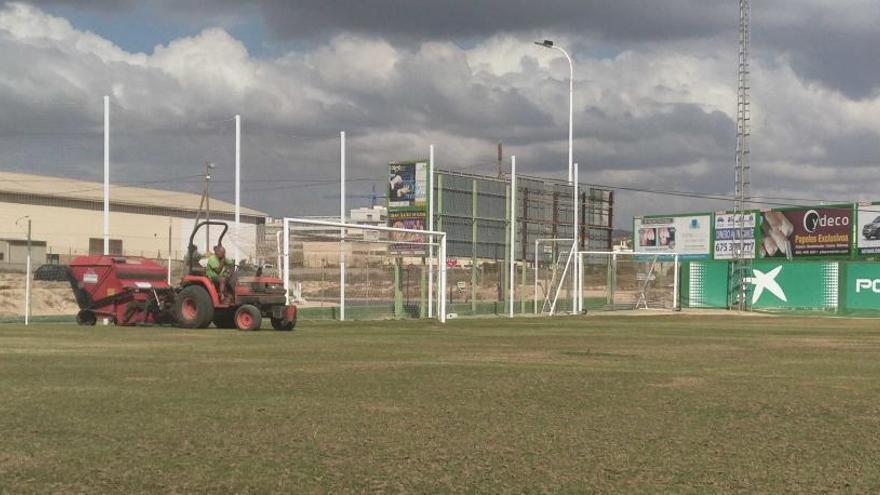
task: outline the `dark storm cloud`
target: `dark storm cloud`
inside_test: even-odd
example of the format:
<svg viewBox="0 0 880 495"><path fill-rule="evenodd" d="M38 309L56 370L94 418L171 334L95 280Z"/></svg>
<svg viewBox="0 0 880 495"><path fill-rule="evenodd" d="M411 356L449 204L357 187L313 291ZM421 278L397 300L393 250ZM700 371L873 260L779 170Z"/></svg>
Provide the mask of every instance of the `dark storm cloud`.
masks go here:
<svg viewBox="0 0 880 495"><path fill-rule="evenodd" d="M818 82L824 86L841 92L850 98L861 99L875 95L880 85L880 64L876 63L877 56L875 47L880 46L880 30L875 27L869 30L835 29L834 26L824 25L805 31L803 27L789 26L777 26L773 28L756 27L757 46L771 46L790 56L792 67L802 78ZM880 16L876 19L880 22Z"/></svg>
<svg viewBox="0 0 880 495"><path fill-rule="evenodd" d="M151 54L122 53L57 24L42 22L40 12L10 18L6 29L16 35L0 33L0 59L8 73L0 99L6 117L0 119L0 139L9 152L0 166L98 178L101 155L101 94L113 93L113 169L133 180L188 174L215 160L230 178L231 114L244 114L244 161L255 179L245 187L246 204L278 214L325 213L335 202L339 129L347 131L352 174L381 178L390 160L425 156L428 143L436 145L439 166L492 174L496 141L503 140L506 158L515 153L522 171L558 176L565 173L567 158L567 65L557 55L528 44L534 35L567 36L576 62L575 154L585 182L720 193L731 191L734 142L737 2L704 1L632 2L389 2L260 2L258 10L225 0L160 1L150 6L163 16L206 20L218 15L263 15L278 39L293 41L277 59L248 52L239 41L221 29L168 41ZM870 25L874 10L847 16L815 1L780 0L754 7L756 133L753 137L754 189L822 190L834 178L834 197L851 197L873 187L872 164L880 154L877 124L869 117L877 102L849 100L820 90L826 86L858 99L870 94L878 81L873 64L865 63L876 43ZM626 193L618 196L620 219L636 213L706 209L691 200ZM270 181L311 177L329 179L328 183L287 189ZM133 3L104 1L107 14L139 7ZM350 190L366 195L371 183L355 183ZM194 121L215 122L206 128L185 128ZM54 1L86 10L95 4ZM227 181L217 190L227 200L231 191ZM608 46L615 56L598 53Z"/></svg>
<svg viewBox="0 0 880 495"><path fill-rule="evenodd" d="M642 43L693 42L697 50L709 39L723 39L734 51L739 17L737 2L720 0L556 0L536 1L514 0L411 0L407 1L387 0L257 0L250 2L227 0L160 0L149 5L176 20L186 17L198 24L220 14L244 15L256 5L271 33L280 40L316 42L340 33L364 34L404 43L428 40L455 40L461 42L484 38L500 32L523 33L553 37L562 35L600 39L609 44L624 47ZM820 2L805 0L779 0L772 2L756 2L752 9L753 45L758 56L788 55L798 75L855 98L865 98L875 93L880 85L880 64L873 63L873 50L880 42L880 2L853 0L845 2ZM97 12L135 9L137 3L131 0L35 0L34 5L49 6L64 5Z"/></svg>
<svg viewBox="0 0 880 495"><path fill-rule="evenodd" d="M546 30L557 33L592 34L612 40L671 40L708 36L721 30L730 29L731 14L737 12L734 4L720 0L665 0L661 2L646 2L642 0L562 0L527 1L523 0L369 0L256 0L249 2L230 0L156 0L149 5L174 16L186 15L194 19L214 16L219 12L241 12L248 6L259 5L267 24L278 36L288 39L311 39L344 32L378 35L388 39L425 39L480 38L499 32L535 31ZM65 6L96 11L105 10L128 10L138 5L134 0L32 0L27 2L39 7Z"/></svg>
<svg viewBox="0 0 880 495"><path fill-rule="evenodd" d="M137 2L133 0L27 0L26 3L42 8L51 7L69 7L86 11L101 12L112 14L121 11L128 11L132 10L136 7Z"/></svg>
<svg viewBox="0 0 880 495"><path fill-rule="evenodd" d="M420 39L446 39L458 37L481 37L500 31L552 30L573 33L594 33L610 39L641 40L676 39L703 36L724 28L729 3L718 0L667 0L663 2L646 2L642 0L589 1L571 0L528 1L524 0L473 0L353 1L302 0L293 2L282 0L261 0L267 22L279 35L295 38L309 37L335 30L376 34L388 37L406 37Z"/></svg>

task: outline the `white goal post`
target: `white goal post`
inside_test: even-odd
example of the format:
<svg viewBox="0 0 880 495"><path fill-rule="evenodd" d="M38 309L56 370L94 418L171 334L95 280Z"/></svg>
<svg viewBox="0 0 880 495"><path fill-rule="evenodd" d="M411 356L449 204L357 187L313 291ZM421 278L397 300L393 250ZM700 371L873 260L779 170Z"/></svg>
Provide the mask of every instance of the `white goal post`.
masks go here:
<svg viewBox="0 0 880 495"><path fill-rule="evenodd" d="M582 304L585 298L605 299L604 309L662 309L676 311L680 308L680 258L678 254L640 252L578 251L575 265L580 272L579 282L576 296Z"/></svg>
<svg viewBox="0 0 880 495"><path fill-rule="evenodd" d="M362 260L360 269L366 274L366 280L359 283L366 290L382 285L375 279L382 276L383 266L394 265L393 299L396 305L399 298L400 269L396 260L407 259L426 276L430 270L430 279L433 285L428 291L418 291L426 287L424 282L415 291L429 295L421 297L431 307L436 297L436 317L443 324L446 320L446 269L447 236L445 232L370 225L353 224L305 218L285 217L280 235L282 240L281 273L288 304L291 302L291 282L294 278L291 262L294 253L293 246L297 246L302 265L306 265L306 242L323 246L324 252L329 254L323 261L326 266L328 258L338 257L339 283L331 293L338 291L339 320L345 320L346 296L346 284L354 284L357 277L346 277L346 272L353 273L359 269L358 261ZM389 288L391 284L387 277L382 280ZM301 281L296 281L302 294ZM387 293L383 298L383 302L387 302ZM369 278L372 272L373 280Z"/></svg>

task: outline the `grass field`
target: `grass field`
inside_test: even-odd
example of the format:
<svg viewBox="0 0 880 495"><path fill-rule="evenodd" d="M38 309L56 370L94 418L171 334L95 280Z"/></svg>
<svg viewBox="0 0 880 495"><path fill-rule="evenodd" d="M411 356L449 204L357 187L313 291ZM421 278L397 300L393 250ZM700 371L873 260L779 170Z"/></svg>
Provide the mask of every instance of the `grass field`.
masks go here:
<svg viewBox="0 0 880 495"><path fill-rule="evenodd" d="M880 321L719 316L659 315L650 317L452 320L446 327L431 323L396 322L336 324L302 322L294 333L102 328L84 329L66 325L0 326L0 493L236 492L241 493L439 492L820 493L877 493L880 482Z"/></svg>

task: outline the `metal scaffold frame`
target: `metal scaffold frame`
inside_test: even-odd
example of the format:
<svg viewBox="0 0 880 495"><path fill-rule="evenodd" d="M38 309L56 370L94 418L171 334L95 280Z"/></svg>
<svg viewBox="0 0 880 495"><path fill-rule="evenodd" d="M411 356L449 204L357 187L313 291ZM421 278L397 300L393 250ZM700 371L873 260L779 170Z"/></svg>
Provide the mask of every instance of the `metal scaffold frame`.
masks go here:
<svg viewBox="0 0 880 495"><path fill-rule="evenodd" d="M751 258L743 249L747 231L745 221L748 204L751 198L750 165L750 152L749 141L751 133L750 92L750 0L740 0L739 45L738 66L737 117L737 135L735 169L735 194L734 217L737 228L737 238L733 255L733 271L731 293L734 299L731 305L741 311L749 309L746 294L746 284L751 270Z"/></svg>

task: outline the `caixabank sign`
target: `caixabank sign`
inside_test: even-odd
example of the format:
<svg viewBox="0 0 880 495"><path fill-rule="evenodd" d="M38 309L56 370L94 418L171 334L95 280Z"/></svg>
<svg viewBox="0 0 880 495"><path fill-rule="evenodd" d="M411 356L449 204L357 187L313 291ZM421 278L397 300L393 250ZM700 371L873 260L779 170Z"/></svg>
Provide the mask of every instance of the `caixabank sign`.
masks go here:
<svg viewBox="0 0 880 495"><path fill-rule="evenodd" d="M805 310L836 311L839 303L839 264L835 262L779 262L755 261L751 268L751 276L746 279L751 306L755 310Z"/></svg>
<svg viewBox="0 0 880 495"><path fill-rule="evenodd" d="M777 311L820 312L836 314L860 314L868 316L880 316L880 263L836 261L785 261L757 260L752 263L746 282L748 302L753 310L760 311ZM681 299L682 307L697 308L724 308L729 304L728 291L731 286L729 276L729 263L725 261L694 261L683 263Z"/></svg>
<svg viewBox="0 0 880 495"><path fill-rule="evenodd" d="M751 308L761 311L809 311L836 312L839 305L839 262L806 261L795 262L759 260L753 262L746 280L746 295ZM693 308L726 308L730 302L729 263L725 261L694 261L686 264L684 268L681 306ZM876 301L880 310L880 292Z"/></svg>

